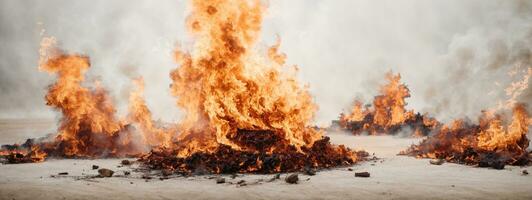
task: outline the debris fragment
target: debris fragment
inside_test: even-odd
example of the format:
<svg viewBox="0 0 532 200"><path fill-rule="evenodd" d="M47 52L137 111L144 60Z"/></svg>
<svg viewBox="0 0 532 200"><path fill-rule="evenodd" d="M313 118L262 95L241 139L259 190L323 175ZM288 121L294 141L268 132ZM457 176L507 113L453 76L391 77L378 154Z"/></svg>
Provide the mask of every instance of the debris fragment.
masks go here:
<svg viewBox="0 0 532 200"><path fill-rule="evenodd" d="M368 172L356 172L355 175L355 177L361 177L365 178L370 177L370 173Z"/></svg>
<svg viewBox="0 0 532 200"><path fill-rule="evenodd" d="M353 171L353 169L351 168L346 169L349 171Z"/></svg>
<svg viewBox="0 0 532 200"><path fill-rule="evenodd" d="M131 165L132 164L131 161L127 160L122 160L121 163L123 165Z"/></svg>
<svg viewBox="0 0 532 200"><path fill-rule="evenodd" d="M286 182L290 184L297 184L299 180L298 175L299 174L292 174L288 176L285 179Z"/></svg>
<svg viewBox="0 0 532 200"><path fill-rule="evenodd" d="M443 159L431 159L429 162L430 164L435 165L441 165L445 162L444 161Z"/></svg>
<svg viewBox="0 0 532 200"><path fill-rule="evenodd" d="M231 176L231 179L235 179L237 176L237 174L231 174L230 178Z"/></svg>
<svg viewBox="0 0 532 200"><path fill-rule="evenodd" d="M143 174L141 178L144 179L146 179L146 181L150 179L151 179L153 178L149 175L148 174L144 174L144 176Z"/></svg>
<svg viewBox="0 0 532 200"><path fill-rule="evenodd" d="M316 170L310 167L305 167L304 170L304 172L306 175L313 176L316 174Z"/></svg>
<svg viewBox="0 0 532 200"><path fill-rule="evenodd" d="M114 173L115 172L109 169L103 168L101 169L99 169L98 172L100 177L111 177Z"/></svg>
<svg viewBox="0 0 532 200"><path fill-rule="evenodd" d="M62 172L58 173L58 175L68 175L70 173L66 172Z"/></svg>
<svg viewBox="0 0 532 200"><path fill-rule="evenodd" d="M161 174L164 176L169 176L173 174L175 172L173 170L167 169L163 169L162 171L161 169Z"/></svg>
<svg viewBox="0 0 532 200"><path fill-rule="evenodd" d="M247 181L243 180L241 180L236 183L240 185L245 183Z"/></svg>
<svg viewBox="0 0 532 200"><path fill-rule="evenodd" d="M522 175L528 175L530 173L526 170L522 170Z"/></svg>
<svg viewBox="0 0 532 200"><path fill-rule="evenodd" d="M130 175L130 172L128 171L124 171L124 175L126 176Z"/></svg>
<svg viewBox="0 0 532 200"><path fill-rule="evenodd" d="M99 166L97 165L92 165L92 169L95 170L99 168Z"/></svg>
<svg viewBox="0 0 532 200"><path fill-rule="evenodd" d="M225 183L225 178L221 177L219 177L216 179L216 183L219 184Z"/></svg>

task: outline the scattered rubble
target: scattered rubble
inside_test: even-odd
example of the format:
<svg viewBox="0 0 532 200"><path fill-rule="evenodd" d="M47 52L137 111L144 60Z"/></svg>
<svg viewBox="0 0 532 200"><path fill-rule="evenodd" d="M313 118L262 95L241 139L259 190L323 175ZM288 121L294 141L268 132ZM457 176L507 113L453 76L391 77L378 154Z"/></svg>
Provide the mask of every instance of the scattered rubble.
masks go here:
<svg viewBox="0 0 532 200"><path fill-rule="evenodd" d="M225 180L226 179L222 177L218 177L216 180L217 185L218 184L222 184L226 182Z"/></svg>
<svg viewBox="0 0 532 200"><path fill-rule="evenodd" d="M316 170L310 167L305 167L304 169L304 173L307 175L312 176L316 175Z"/></svg>
<svg viewBox="0 0 532 200"><path fill-rule="evenodd" d="M123 165L127 165L125 166L130 165L133 163L129 160L122 160L121 163Z"/></svg>
<svg viewBox="0 0 532 200"><path fill-rule="evenodd" d="M286 182L290 184L297 184L299 180L298 175L299 174L290 174L292 175L288 175L285 179Z"/></svg>
<svg viewBox="0 0 532 200"><path fill-rule="evenodd" d="M430 164L435 165L441 165L445 162L444 161L443 159L431 159L429 162Z"/></svg>
<svg viewBox="0 0 532 200"><path fill-rule="evenodd" d="M111 177L114 173L115 172L109 169L103 168L101 169L99 169L98 172L100 177Z"/></svg>
<svg viewBox="0 0 532 200"><path fill-rule="evenodd" d="M356 172L355 175L355 177L361 177L366 178L370 177L370 173L368 172Z"/></svg>
<svg viewBox="0 0 532 200"><path fill-rule="evenodd" d="M161 174L164 176L170 176L175 172L173 170L167 169L163 169L162 171L161 169Z"/></svg>

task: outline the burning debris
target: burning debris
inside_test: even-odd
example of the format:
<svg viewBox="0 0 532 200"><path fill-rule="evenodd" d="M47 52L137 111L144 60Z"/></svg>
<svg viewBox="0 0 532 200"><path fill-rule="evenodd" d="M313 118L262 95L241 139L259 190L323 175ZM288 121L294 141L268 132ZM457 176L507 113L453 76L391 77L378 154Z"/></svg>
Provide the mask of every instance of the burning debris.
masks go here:
<svg viewBox="0 0 532 200"><path fill-rule="evenodd" d="M525 165L529 163L531 159L527 150L529 143L527 136L530 119L528 114L523 104L515 104L511 121L505 121L503 115L490 112L484 112L480 118L478 125L469 123L462 120L456 120L450 125L446 125L442 127L433 135L425 139L419 145L413 145L408 149L399 154L406 155L422 158L442 159L449 162L470 165L476 165L480 167L489 167L497 169L503 169L505 165Z"/></svg>
<svg viewBox="0 0 532 200"><path fill-rule="evenodd" d="M151 169L162 169L169 168L181 173L193 173L199 169L212 173L226 173L247 172L266 173L300 171L307 167L324 168L352 164L363 158L363 153L354 152L342 146L334 146L318 131L309 127L309 123L315 112L316 106L306 88L301 88L291 73L283 73L284 60L286 56L277 52L279 43L267 50L269 59L262 59L254 48L258 35L264 7L259 1L224 1L214 2L193 1L193 10L188 22L189 29L197 37L194 55L181 50L176 50L174 58L182 65L170 74L173 82L171 86L172 94L178 98L177 105L186 111L185 119L179 124L180 134L176 142L168 148L157 148L139 160Z"/></svg>
<svg viewBox="0 0 532 200"><path fill-rule="evenodd" d="M130 93L128 117L116 117L116 110L105 90L98 81L88 88L84 75L90 66L89 57L77 54L68 54L55 47L55 38L45 38L42 43L40 64L39 69L57 75L57 81L50 86L45 99L48 105L60 111L63 116L56 136L37 142L30 141L22 145L4 146L0 154L7 158L7 163L39 162L50 156L64 158L95 158L136 156L142 164L150 169L163 170L186 174L213 173L266 173L299 171L349 165L364 159L368 153L353 151L343 146L333 146L327 137L323 137L323 132L310 127L317 108L306 87L301 87L295 77L298 67L290 68L285 66L286 55L277 52L281 41L267 50L267 56L261 56L256 47L265 8L260 1L239 0L235 1L192 1L192 13L187 22L188 27L196 40L191 54L181 49L175 50L175 58L181 66L171 72L171 93L178 99L177 104L186 114L184 120L170 127L159 126L153 119L143 97L143 79L139 78L133 81L138 88ZM123 165L132 164L126 160ZM98 169L100 174L106 170Z"/></svg>
<svg viewBox="0 0 532 200"><path fill-rule="evenodd" d="M356 135L364 134L375 135L394 135L405 129L412 130L413 136L426 136L434 129L439 126L439 122L434 119L411 110L406 110L405 107L408 104L404 100L410 96L408 87L404 84L400 82L400 74L395 75L390 72L386 76L388 83L380 88L381 95L375 97L372 105L365 105L364 108L360 101L355 101L351 112L347 114L341 113L339 119L333 122L333 128L344 130L351 132Z"/></svg>

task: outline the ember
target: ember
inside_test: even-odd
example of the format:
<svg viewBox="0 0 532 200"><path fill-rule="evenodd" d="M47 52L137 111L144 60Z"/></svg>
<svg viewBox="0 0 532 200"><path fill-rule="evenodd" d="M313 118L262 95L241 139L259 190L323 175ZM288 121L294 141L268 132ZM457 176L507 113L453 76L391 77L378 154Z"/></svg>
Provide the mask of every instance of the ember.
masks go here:
<svg viewBox="0 0 532 200"><path fill-rule="evenodd" d="M359 100L355 101L351 112L347 114L341 113L339 119L333 122L334 127L351 132L356 135L364 134L375 135L385 134L393 135L398 133L404 129L409 129L413 136L426 136L434 129L439 126L439 122L434 119L411 110L406 110L405 107L408 104L404 100L410 96L408 87L400 82L400 74L394 75L390 72L386 76L388 83L380 88L381 95L375 97L373 101L373 106L369 105L363 106Z"/></svg>

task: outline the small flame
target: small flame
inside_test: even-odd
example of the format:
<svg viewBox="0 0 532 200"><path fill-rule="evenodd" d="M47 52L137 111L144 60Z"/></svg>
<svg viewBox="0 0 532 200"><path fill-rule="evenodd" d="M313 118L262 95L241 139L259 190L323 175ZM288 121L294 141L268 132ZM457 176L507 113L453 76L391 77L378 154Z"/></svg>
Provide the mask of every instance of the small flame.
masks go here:
<svg viewBox="0 0 532 200"><path fill-rule="evenodd" d="M439 125L439 122L432 118L419 114L414 114L414 111L405 109L406 103L405 99L411 96L410 95L408 87L400 81L401 77L400 74L395 75L390 72L385 75L388 83L380 88L381 95L375 96L372 107L367 106L363 109L361 101L355 101L352 110L348 115L341 113L339 123L340 128L346 130L353 132L355 134L360 134L366 132L372 135L385 134L394 134L406 127L412 128L412 136L425 136L434 128Z"/></svg>

